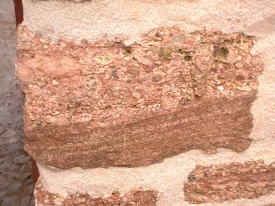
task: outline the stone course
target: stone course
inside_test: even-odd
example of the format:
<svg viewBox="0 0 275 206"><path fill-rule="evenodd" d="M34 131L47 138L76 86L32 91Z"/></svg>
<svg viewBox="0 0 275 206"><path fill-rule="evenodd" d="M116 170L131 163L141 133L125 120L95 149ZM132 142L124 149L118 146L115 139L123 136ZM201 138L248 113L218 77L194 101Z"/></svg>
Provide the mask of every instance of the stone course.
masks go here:
<svg viewBox="0 0 275 206"><path fill-rule="evenodd" d="M188 177L188 182L184 183L184 188L185 196L188 202L195 204L199 204L207 202L232 200L233 199L242 198L246 198L250 199L258 197L267 194L272 193L275 189L275 164L265 165L263 161L259 161L257 162L246 162L242 164L238 163L233 163L226 165L216 165L208 167L201 166L197 166L195 170L192 171Z"/></svg>
<svg viewBox="0 0 275 206"><path fill-rule="evenodd" d="M156 206L157 198L157 191L144 190L140 189L141 190L133 190L123 195L116 191L114 191L111 195L107 197L103 197L93 198L87 194L83 194L71 195L65 198L59 196L55 194L52 194L46 191L40 181L36 185L36 190L35 195L37 202L37 206L48 206L53 205L72 206L76 205L87 206L112 206L116 205L123 206Z"/></svg>
<svg viewBox="0 0 275 206"><path fill-rule="evenodd" d="M159 162L166 158L194 149L200 149L208 153L215 153L216 148L227 148L240 153L249 147L251 140L247 137L252 128L251 106L256 96L258 84L257 79L263 68L263 64L258 57L249 54L254 42L253 38L236 33L228 35L220 32L197 32L189 34L175 28L162 28L156 29L145 35L139 44L134 44L130 47L123 46L121 38L111 41L104 39L93 44L83 41L80 45L61 39L57 44L53 44L48 40L29 31L27 27L19 27L17 70L22 90L26 94L25 115L26 149L35 159L45 164L60 168L81 167L85 168L119 166L139 166Z"/></svg>

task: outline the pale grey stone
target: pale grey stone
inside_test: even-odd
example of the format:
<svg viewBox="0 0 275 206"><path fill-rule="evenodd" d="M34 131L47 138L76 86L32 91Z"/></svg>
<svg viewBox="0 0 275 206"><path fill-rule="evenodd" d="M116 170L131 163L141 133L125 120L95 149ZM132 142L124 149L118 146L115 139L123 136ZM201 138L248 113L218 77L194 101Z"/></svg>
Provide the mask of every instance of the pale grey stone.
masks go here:
<svg viewBox="0 0 275 206"><path fill-rule="evenodd" d="M8 197L4 197L1 201L0 199L0 205L3 206L15 206L19 205L19 197L15 196L6 196Z"/></svg>
<svg viewBox="0 0 275 206"><path fill-rule="evenodd" d="M30 202L32 197L31 196L27 196L23 198L20 204L20 206L28 206Z"/></svg>
<svg viewBox="0 0 275 206"><path fill-rule="evenodd" d="M21 189L22 183L18 181L15 181L11 183L8 187L8 192L10 193L19 191L20 187Z"/></svg>

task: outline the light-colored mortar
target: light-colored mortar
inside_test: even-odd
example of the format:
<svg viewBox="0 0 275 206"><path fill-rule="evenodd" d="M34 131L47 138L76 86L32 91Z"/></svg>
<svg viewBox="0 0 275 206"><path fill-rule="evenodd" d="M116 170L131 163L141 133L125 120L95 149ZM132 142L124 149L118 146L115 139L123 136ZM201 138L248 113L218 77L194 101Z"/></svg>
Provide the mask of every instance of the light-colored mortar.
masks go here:
<svg viewBox="0 0 275 206"><path fill-rule="evenodd" d="M53 39L64 38L79 40L84 38L92 41L105 36L114 37L121 34L130 36L130 42L137 40L140 35L154 28L161 26L172 26L177 25L187 32L191 32L205 28L208 30L217 30L225 32L240 32L244 31L250 26L265 19L274 14L275 0L232 0L228 1L220 0L162 0L148 2L139 0L94 0L78 4L70 1L54 0L45 1L37 0L23 0L24 4L24 23L34 30Z"/></svg>
<svg viewBox="0 0 275 206"><path fill-rule="evenodd" d="M254 103L251 111L254 118L254 127L250 136L253 140L249 149L240 154L223 149L219 149L216 155L206 155L200 151L194 150L165 160L161 163L144 167L132 168L87 169L75 168L68 170L58 170L39 165L43 185L50 192L65 196L69 193L83 193L87 192L92 196L109 195L112 191L117 190L124 193L134 188L142 187L146 189L153 189L159 191L158 206L180 206L189 205L184 199L183 184L187 179L188 174L194 169L197 164L208 165L235 162L240 162L263 159L267 165L275 161L275 94L275 28L274 24L275 18L275 2L271 0L258 1L252 0L232 0L228 1L216 0L181 1L145 3L140 1L105 0L101 1L97 0L80 4L76 4L72 2L54 1L40 1L24 0L25 24L34 31L53 39L68 38L79 40L85 38L92 41L105 35L113 37L119 34L130 36L130 41L125 44L137 41L140 35L158 26L173 26L178 25L186 31L190 32L204 28L208 30L217 30L225 32L243 32L256 36L258 40L252 52L256 55L260 55L265 63L265 69L259 79L260 83L258 98ZM268 196L263 196L254 200L237 200L224 203L214 203L202 205L263 205L275 202L275 193Z"/></svg>

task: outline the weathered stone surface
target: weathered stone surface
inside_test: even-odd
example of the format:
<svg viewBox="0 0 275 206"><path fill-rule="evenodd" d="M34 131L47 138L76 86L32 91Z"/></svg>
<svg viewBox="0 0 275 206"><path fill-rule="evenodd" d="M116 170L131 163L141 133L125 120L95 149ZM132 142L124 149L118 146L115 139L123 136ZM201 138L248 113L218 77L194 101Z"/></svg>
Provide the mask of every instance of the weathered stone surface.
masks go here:
<svg viewBox="0 0 275 206"><path fill-rule="evenodd" d="M246 198L250 199L259 197L259 196L268 194L272 193L275 189L275 164L267 165L262 162L264 161L255 161L253 162L246 162L242 164L238 163L233 163L226 165L218 165L207 167L201 166L197 166L190 174L187 181L184 186L184 191L186 199L189 203L197 204L209 202L230 200L240 198Z"/></svg>
<svg viewBox="0 0 275 206"><path fill-rule="evenodd" d="M149 190L134 190L122 195L118 192L114 192L108 197L103 197L93 198L86 194L79 194L71 195L65 198L59 196L55 194L52 194L46 191L39 180L36 185L35 191L35 195L37 202L37 206L61 205L72 206L78 205L87 206L109 206L113 205L128 206L155 206L157 201L157 192Z"/></svg>
<svg viewBox="0 0 275 206"><path fill-rule="evenodd" d="M252 127L251 105L257 93L257 76L261 73L263 65L259 58L250 54L254 39L240 34L224 34L220 32L199 32L188 34L176 28L159 28L148 33L137 43L126 47L122 41L128 37L120 36L114 42L106 39L93 43L84 42L78 43L62 40L55 44L46 39L32 33L25 27L19 29L17 69L22 89L26 95L25 116L26 150L36 159L45 164L61 168L67 168L79 166L84 168L118 166L139 166L159 162L166 158L194 149L199 149L212 153L217 148L226 148L239 152L248 148L251 141L248 137Z"/></svg>

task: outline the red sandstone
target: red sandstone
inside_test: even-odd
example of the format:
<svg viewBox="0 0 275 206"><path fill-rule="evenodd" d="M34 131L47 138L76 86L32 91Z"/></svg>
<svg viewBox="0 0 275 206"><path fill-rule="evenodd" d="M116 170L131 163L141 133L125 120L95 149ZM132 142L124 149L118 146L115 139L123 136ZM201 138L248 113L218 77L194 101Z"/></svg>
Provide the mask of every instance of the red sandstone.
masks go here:
<svg viewBox="0 0 275 206"><path fill-rule="evenodd" d="M19 28L17 70L22 90L26 94L25 113L26 150L37 160L45 164L61 168L69 168L79 166L85 168L117 166L127 166L132 167L151 164L193 149L200 149L212 154L218 148L227 148L237 152L242 152L248 148L251 141L248 137L253 125L250 110L253 101L255 100L258 86L257 78L264 67L259 58L250 54L254 39L240 34L224 34L220 32L197 32L189 34L175 28L160 28L152 31L142 37L141 41L130 46L124 46L123 41L127 37L120 37L112 41L105 39L92 43L85 41L75 43L68 40L61 40L55 43L29 31L25 26Z"/></svg>
<svg viewBox="0 0 275 206"><path fill-rule="evenodd" d="M187 183L186 182L184 186L184 190L185 196L187 201L194 204L199 204L209 202L231 200L239 198L246 198L250 199L260 197L258 196L269 194L275 190L275 164L267 165L262 162L264 161L255 161L253 162L246 162L242 164L238 163L233 163L226 165L215 165L207 167L203 166L197 166L197 168L190 173Z"/></svg>

